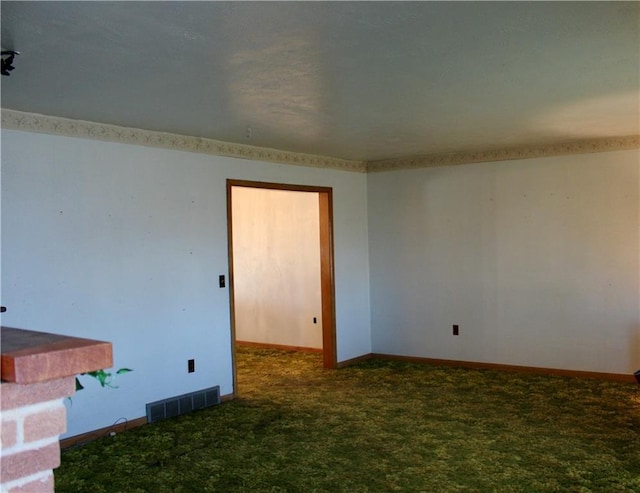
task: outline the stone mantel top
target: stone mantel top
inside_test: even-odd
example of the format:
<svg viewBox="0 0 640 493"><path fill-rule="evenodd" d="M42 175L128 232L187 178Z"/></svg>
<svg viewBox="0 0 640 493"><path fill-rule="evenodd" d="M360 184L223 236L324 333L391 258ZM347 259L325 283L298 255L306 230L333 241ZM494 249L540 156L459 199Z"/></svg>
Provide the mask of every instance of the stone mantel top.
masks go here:
<svg viewBox="0 0 640 493"><path fill-rule="evenodd" d="M1 381L22 384L28 384L61 378L100 369L113 367L112 347L111 343L107 342L15 328L1 327L0 331L1 353Z"/></svg>

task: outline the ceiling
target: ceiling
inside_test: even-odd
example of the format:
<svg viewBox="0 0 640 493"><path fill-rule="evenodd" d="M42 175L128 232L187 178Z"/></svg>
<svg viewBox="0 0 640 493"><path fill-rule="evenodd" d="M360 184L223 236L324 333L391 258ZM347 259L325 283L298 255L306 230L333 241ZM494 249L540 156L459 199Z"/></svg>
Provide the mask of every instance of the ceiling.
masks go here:
<svg viewBox="0 0 640 493"><path fill-rule="evenodd" d="M369 161L452 152L471 152L516 146L553 144L584 139L640 134L640 2L97 2L1 2L2 49L19 50L11 76L1 78L3 108L352 160Z"/></svg>

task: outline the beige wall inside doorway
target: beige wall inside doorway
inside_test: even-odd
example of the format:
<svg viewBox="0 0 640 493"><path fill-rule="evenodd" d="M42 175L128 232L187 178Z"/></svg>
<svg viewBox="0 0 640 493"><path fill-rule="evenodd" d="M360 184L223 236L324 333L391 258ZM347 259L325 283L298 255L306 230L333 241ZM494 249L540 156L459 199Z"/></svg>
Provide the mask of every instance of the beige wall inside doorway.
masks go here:
<svg viewBox="0 0 640 493"><path fill-rule="evenodd" d="M232 200L234 296L236 340L240 341L322 349L322 313L321 294L319 206L318 193L297 191L242 187L233 187Z"/></svg>

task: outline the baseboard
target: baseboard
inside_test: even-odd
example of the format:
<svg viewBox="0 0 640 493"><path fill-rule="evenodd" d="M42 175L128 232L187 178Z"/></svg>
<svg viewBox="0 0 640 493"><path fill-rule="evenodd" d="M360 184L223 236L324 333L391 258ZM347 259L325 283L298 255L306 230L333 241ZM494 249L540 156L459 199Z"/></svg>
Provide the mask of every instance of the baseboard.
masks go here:
<svg viewBox="0 0 640 493"><path fill-rule="evenodd" d="M248 341L240 341L236 340L235 343L240 346L254 347L258 348L269 349L306 352L320 353L324 352L322 348L315 348L296 346L254 342Z"/></svg>
<svg viewBox="0 0 640 493"><path fill-rule="evenodd" d="M118 422L113 425L88 432L70 437L65 438L60 440L60 448L63 449L84 445L100 438L108 436L113 433L117 434L135 428L148 424L146 416L134 419ZM235 398L235 393L230 393L232 394L220 395L220 402L226 402Z"/></svg>
<svg viewBox="0 0 640 493"><path fill-rule="evenodd" d="M221 402L226 402L232 400L236 398L236 394L234 393L229 393L231 394L221 395L220 398Z"/></svg>
<svg viewBox="0 0 640 493"><path fill-rule="evenodd" d="M358 363L372 359L375 356L371 353L360 356L342 361L337 363L337 368L343 368Z"/></svg>
<svg viewBox="0 0 640 493"><path fill-rule="evenodd" d="M85 444L103 437L123 432L130 429L139 427L147 424L147 420L146 416L138 418L114 423L113 425L63 439L60 440L60 448L64 449Z"/></svg>
<svg viewBox="0 0 640 493"><path fill-rule="evenodd" d="M551 368L511 365L492 363L475 362L441 359L405 356L375 353L370 353L370 358L402 361L438 365L476 369L494 370L527 373L570 377L599 379L604 380L635 383L635 379L633 375L610 373L571 370Z"/></svg>

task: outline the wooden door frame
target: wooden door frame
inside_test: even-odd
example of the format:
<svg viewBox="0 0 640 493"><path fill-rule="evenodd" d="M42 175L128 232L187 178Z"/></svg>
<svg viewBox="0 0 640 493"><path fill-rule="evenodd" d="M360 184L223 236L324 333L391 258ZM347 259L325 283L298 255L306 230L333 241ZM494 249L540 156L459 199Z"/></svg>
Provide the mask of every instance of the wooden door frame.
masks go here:
<svg viewBox="0 0 640 493"><path fill-rule="evenodd" d="M235 316L233 255L232 192L233 187L241 187L276 190L310 192L317 193L319 198L320 259L322 336L323 346L323 368L333 369L337 368L336 334L335 325L335 295L334 272L333 219L333 208L332 187L325 187L227 179L227 206L229 277L231 328L231 336L234 395L237 388L237 376L235 345L236 336L235 325Z"/></svg>

